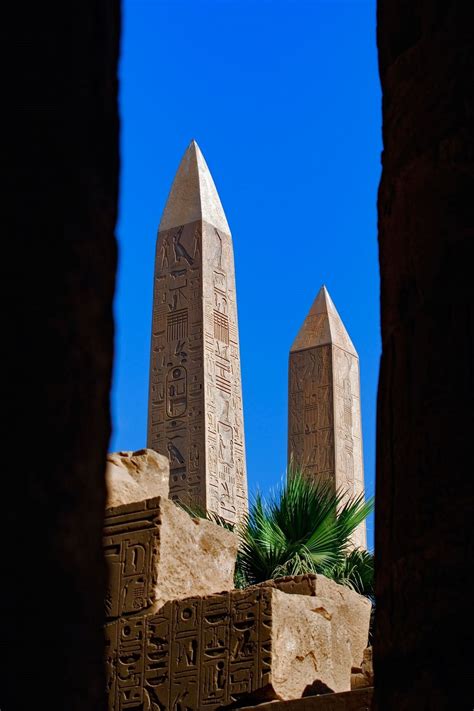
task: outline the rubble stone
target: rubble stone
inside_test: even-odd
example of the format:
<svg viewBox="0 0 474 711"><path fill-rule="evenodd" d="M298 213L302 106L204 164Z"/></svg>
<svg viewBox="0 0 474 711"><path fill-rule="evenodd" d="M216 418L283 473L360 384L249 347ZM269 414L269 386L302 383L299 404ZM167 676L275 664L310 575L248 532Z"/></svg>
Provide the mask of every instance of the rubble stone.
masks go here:
<svg viewBox="0 0 474 711"><path fill-rule="evenodd" d="M142 449L137 451L122 451L108 454L106 469L107 497L107 507L117 506L140 501L157 496L169 497L169 462L168 458L150 449Z"/></svg>
<svg viewBox="0 0 474 711"><path fill-rule="evenodd" d="M257 586L244 590L236 590L215 595L170 601L157 611L115 620L106 626L109 711L139 708L185 709L191 711L205 708L210 711L233 704L241 706L268 700L297 698L321 688L326 692L349 691L353 651L346 621L351 610L343 611L342 603L310 596L289 595L272 587Z"/></svg>
<svg viewBox="0 0 474 711"><path fill-rule="evenodd" d="M363 653L363 659L360 668L353 668L351 675L351 689L355 689L369 687L374 687L374 680L372 652L372 647L367 647Z"/></svg>
<svg viewBox="0 0 474 711"><path fill-rule="evenodd" d="M206 595L232 588L235 563L238 546L237 536L229 530L203 519L193 519L173 502L163 497L156 497L147 500L110 508L106 512L104 535L105 555L109 571L106 601L106 613L109 618L141 612L153 606L157 608L168 600L187 597L191 594Z"/></svg>
<svg viewBox="0 0 474 711"><path fill-rule="evenodd" d="M265 587L272 587L288 594L314 597L318 598L321 611L330 611L331 616L336 614L338 630L338 634L342 634L343 629L347 636L352 653L352 666L359 667L365 650L367 646L371 609L371 603L367 598L340 584L322 575L307 574L305 575L281 577L259 584Z"/></svg>

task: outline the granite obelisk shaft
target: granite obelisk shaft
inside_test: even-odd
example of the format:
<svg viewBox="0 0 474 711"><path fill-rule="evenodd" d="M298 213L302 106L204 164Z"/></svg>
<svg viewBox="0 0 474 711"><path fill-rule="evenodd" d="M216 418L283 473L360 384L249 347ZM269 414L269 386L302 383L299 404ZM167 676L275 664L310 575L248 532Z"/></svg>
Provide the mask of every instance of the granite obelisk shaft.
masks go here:
<svg viewBox="0 0 474 711"><path fill-rule="evenodd" d="M342 489L349 496L356 496L364 492L359 373L359 359L351 340L327 291L323 285L290 350L289 363L289 393L288 454L289 466L299 470L306 476L331 482L335 489ZM352 537L354 546L366 547L366 534L365 523L361 523Z"/></svg>
<svg viewBox="0 0 474 711"><path fill-rule="evenodd" d="M232 238L214 183L199 147L193 141L185 154L176 175L159 228L156 253L150 376L148 434L148 446L170 457L170 497L206 508L234 524L247 510L248 504L236 295Z"/></svg>

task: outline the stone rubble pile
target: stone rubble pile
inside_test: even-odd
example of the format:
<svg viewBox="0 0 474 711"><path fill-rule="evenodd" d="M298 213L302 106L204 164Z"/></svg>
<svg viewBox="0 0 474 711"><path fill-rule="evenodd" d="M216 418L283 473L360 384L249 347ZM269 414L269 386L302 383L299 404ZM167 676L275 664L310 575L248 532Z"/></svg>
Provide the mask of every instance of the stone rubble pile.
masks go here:
<svg viewBox="0 0 474 711"><path fill-rule="evenodd" d="M167 460L149 449L108 456L107 477L109 490L104 532L104 550L110 576L106 599L106 662L109 711L188 711L247 706L273 700L297 699L309 694L350 691L353 674L359 669L367 642L371 604L366 598L319 575L277 579L243 590L233 590L233 577L239 538L232 532L205 519L194 519L167 497Z"/></svg>

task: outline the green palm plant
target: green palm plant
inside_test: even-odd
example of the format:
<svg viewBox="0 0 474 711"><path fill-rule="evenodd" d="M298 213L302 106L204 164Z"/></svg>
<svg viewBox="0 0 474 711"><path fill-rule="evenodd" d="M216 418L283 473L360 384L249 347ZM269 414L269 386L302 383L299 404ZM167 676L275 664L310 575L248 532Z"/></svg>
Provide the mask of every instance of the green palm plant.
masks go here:
<svg viewBox="0 0 474 711"><path fill-rule="evenodd" d="M374 599L374 557L371 552L361 549L356 549L347 553L343 560L339 563L325 571L324 574L339 583L348 586L358 593L370 598L373 603Z"/></svg>
<svg viewBox="0 0 474 711"><path fill-rule="evenodd" d="M352 571L350 575L347 561L351 536L356 528L373 509L373 499L366 501L362 495L345 500L344 491L334 491L329 483L309 481L298 470L289 473L284 484L265 501L260 493L256 495L246 519L238 529L241 541L238 562L238 573L236 582L243 586L281 576L308 573L320 573L349 582L355 588L357 562L368 562L363 555L360 559L352 558Z"/></svg>

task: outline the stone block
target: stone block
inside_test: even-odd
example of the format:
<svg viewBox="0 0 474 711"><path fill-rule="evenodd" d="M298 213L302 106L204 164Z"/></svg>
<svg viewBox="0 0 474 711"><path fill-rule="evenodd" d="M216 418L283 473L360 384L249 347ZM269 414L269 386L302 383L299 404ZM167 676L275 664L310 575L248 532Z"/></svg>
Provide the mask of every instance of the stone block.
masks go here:
<svg viewBox="0 0 474 711"><path fill-rule="evenodd" d="M136 451L123 451L108 454L106 466L107 500L107 507L118 506L147 499L152 497L161 496L168 498L169 492L169 462L168 458L150 449L143 449Z"/></svg>
<svg viewBox="0 0 474 711"><path fill-rule="evenodd" d="M322 575L308 574L304 575L282 577L260 583L260 586L275 588L288 594L316 597L320 608L337 617L338 633L347 635L352 653L352 667L359 667L367 646L371 611L371 602L365 597L355 592L346 586L341 585Z"/></svg>
<svg viewBox="0 0 474 711"><path fill-rule="evenodd" d="M191 711L202 709L213 710L233 704L241 706L267 700L299 698L305 693L340 691L349 690L353 652L341 606L328 599L323 604L318 597L289 595L271 587L256 587L245 590L236 590L206 597L195 597L167 602L159 611L116 620L106 626L109 711L122 711L126 709L171 709Z"/></svg>
<svg viewBox="0 0 474 711"><path fill-rule="evenodd" d="M246 706L242 710L258 709L260 711L369 711L372 709L373 693L373 688L354 691L321 695L286 701L277 701L260 704L257 706Z"/></svg>
<svg viewBox="0 0 474 711"><path fill-rule="evenodd" d="M163 497L156 497L147 500L110 508L106 510L104 534L104 548L109 573L106 600L106 615L111 618L145 611L152 606L158 607L169 600L188 596L192 594L205 595L233 588L233 577L238 544L237 535L205 519L193 519L173 502Z"/></svg>

